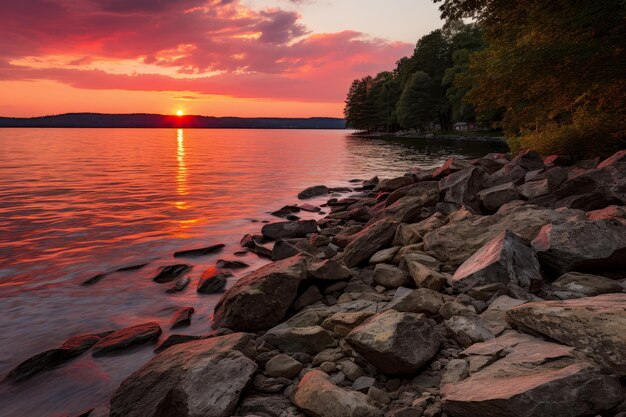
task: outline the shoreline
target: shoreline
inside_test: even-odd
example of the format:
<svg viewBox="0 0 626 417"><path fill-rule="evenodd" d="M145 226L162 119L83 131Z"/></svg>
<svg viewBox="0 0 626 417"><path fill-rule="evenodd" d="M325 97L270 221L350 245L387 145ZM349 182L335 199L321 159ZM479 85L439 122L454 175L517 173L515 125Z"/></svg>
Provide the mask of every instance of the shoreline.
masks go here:
<svg viewBox="0 0 626 417"><path fill-rule="evenodd" d="M490 142L506 143L506 137L484 136L477 135L477 136L452 135L446 134L420 134L407 132L385 133L357 133L353 133L353 136L365 138L396 139L414 139L437 140L454 140L467 141Z"/></svg>
<svg viewBox="0 0 626 417"><path fill-rule="evenodd" d="M626 411L620 378L626 373L626 340L616 330L626 326L626 266L622 254L626 253L626 150L603 161L573 161L527 151L511 159L500 153L473 160L451 159L437 169L411 171L402 177L359 181L349 188L310 187L300 193L300 203L280 208L285 219L298 211L325 212L320 220L289 220L264 224L260 235L245 235L241 247L274 261L244 276L223 294L215 309L212 333L194 336L171 336L156 349L161 352L123 382L107 407L97 407L85 416L201 415L360 416L435 416L470 417L497 410L497 415L524 415L531 404L556 417L598 414L613 416ZM76 336L56 350L52 362L42 362L41 356L22 370L39 371L92 349L97 355L155 341L161 332L157 324L145 323L108 334ZM218 293L224 290L225 276L204 276L204 285ZM532 375L541 382L533 386L521 386L516 382ZM192 321L193 310L175 313L175 320ZM318 207L306 203L309 198L330 198ZM603 245L588 246L594 236L602 237ZM568 405L553 409L549 404L561 404L567 398ZM502 388L493 392L494 382Z"/></svg>

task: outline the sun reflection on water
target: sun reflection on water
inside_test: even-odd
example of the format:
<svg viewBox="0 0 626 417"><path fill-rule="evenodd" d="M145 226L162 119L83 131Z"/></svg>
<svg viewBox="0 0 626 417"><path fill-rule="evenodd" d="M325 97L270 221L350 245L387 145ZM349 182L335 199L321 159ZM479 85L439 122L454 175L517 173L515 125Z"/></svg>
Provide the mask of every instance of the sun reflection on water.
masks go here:
<svg viewBox="0 0 626 417"><path fill-rule="evenodd" d="M185 157L184 134L183 129L177 129L177 171L176 175L177 187L177 194L180 196L186 196L189 192L189 188L187 182L187 167L185 161ZM175 202L176 209L185 210L189 208L186 201L179 201Z"/></svg>

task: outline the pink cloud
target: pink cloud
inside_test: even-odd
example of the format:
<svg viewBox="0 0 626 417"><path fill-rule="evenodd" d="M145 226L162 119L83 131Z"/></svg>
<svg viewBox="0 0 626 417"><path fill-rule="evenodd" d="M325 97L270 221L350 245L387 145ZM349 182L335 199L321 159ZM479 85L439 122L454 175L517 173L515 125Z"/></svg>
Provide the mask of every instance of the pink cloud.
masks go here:
<svg viewBox="0 0 626 417"><path fill-rule="evenodd" d="M238 97L288 99L299 101L342 101L351 79L392 67L395 60L411 51L413 45L370 38L353 31L324 34L311 34L301 22L298 13L272 8L258 12L246 8L234 0L54 0L9 1L0 15L0 55L5 61L0 61L0 79L11 80L44 79L57 81L81 88L156 91L190 91L203 94L220 94ZM100 59L137 61L172 70L172 76L151 74L112 74L102 70L79 68ZM45 57L52 55L71 56L70 68L59 66L38 68L8 63L26 57ZM176 74L197 74L199 78L177 78ZM209 71L220 75L200 76Z"/></svg>

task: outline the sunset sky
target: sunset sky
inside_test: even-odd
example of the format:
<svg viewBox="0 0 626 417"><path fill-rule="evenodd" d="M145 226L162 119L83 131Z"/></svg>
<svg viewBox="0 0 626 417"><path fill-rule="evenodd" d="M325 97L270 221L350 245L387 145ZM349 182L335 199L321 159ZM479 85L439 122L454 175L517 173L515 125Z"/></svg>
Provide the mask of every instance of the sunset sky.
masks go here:
<svg viewBox="0 0 626 417"><path fill-rule="evenodd" d="M18 0L4 2L0 16L0 116L32 116L84 111L114 113L142 112L172 114L179 110L189 114L224 116L283 116L287 117L332 116L341 117L346 90L353 79L393 67L397 58L410 54L419 37L441 26L436 6L429 0L66 0Z"/></svg>

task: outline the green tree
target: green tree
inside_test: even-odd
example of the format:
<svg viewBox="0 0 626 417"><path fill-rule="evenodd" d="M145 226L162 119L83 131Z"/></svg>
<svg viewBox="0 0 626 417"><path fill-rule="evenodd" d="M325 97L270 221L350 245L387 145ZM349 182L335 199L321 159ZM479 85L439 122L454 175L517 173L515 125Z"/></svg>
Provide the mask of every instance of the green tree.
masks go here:
<svg viewBox="0 0 626 417"><path fill-rule="evenodd" d="M397 105L397 117L400 126L405 129L409 128L424 129L432 119L432 111L434 102L433 93L434 84L431 77L427 73L422 71L418 71L413 74L405 86L403 90Z"/></svg>
<svg viewBox="0 0 626 417"><path fill-rule="evenodd" d="M474 18L484 30L488 48L470 55L468 72L454 81L456 88L468 88L466 97L480 113L504 109L503 126L515 150L522 148L535 148L544 152L572 153L581 155L605 154L626 146L626 13L626 1L555 0L548 2L533 0L512 3L504 0L433 0L441 3L442 17L449 19Z"/></svg>

